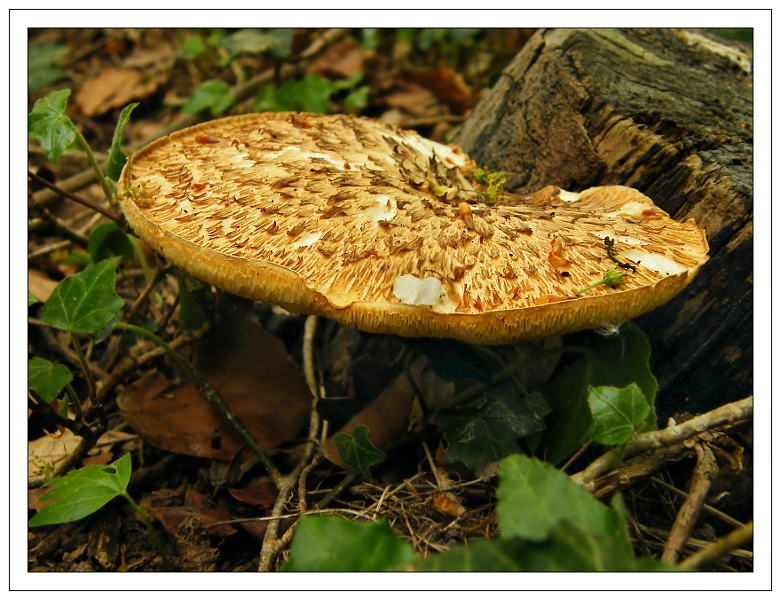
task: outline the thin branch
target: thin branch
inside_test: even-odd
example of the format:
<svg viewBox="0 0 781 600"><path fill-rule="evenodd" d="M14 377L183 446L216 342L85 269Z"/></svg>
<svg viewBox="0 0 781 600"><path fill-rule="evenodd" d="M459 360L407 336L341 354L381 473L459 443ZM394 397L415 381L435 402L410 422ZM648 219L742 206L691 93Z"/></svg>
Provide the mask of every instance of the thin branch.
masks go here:
<svg viewBox="0 0 781 600"><path fill-rule="evenodd" d="M37 183L45 187L61 196L84 206L102 215L115 222L119 222L120 216L116 215L111 212L80 197L47 181L28 169L28 177Z"/></svg>
<svg viewBox="0 0 781 600"><path fill-rule="evenodd" d="M624 458L630 458L644 452L678 444L703 432L725 425L733 425L751 418L753 414L753 395L745 399L728 404L679 424L656 431L649 432L638 435L630 439L625 450ZM571 476L571 480L591 492L596 489L595 481L608 473L613 467L615 458L618 453L618 449L612 449L594 461L584 470Z"/></svg>
<svg viewBox="0 0 781 600"><path fill-rule="evenodd" d="M676 564L688 540L701 511L712 482L719 470L714 454L707 444L700 443L695 446L698 456L698 460L693 473L690 491L677 516L672 528L661 557L661 561L670 564Z"/></svg>
<svg viewBox="0 0 781 600"><path fill-rule="evenodd" d="M703 550L691 555L681 562L679 566L688 569L699 569L718 560L725 555L748 544L753 538L753 522L750 522L705 547Z"/></svg>

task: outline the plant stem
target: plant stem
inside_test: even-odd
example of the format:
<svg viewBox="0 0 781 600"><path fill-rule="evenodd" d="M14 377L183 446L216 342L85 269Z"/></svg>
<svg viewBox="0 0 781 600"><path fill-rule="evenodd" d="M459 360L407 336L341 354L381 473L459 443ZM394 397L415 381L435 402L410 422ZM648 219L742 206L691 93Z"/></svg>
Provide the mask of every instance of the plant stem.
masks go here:
<svg viewBox="0 0 781 600"><path fill-rule="evenodd" d="M100 166L86 140L81 133L74 127L76 138L79 144L85 152L90 163L107 200L111 206L115 205L116 201Z"/></svg>
<svg viewBox="0 0 781 600"><path fill-rule="evenodd" d="M165 350L168 355L176 362L202 397L218 409L228 420L261 461L275 484L279 487L282 477L277 468L255 438L229 406L225 402L219 393L190 361L186 359L158 336L147 330L137 326L125 323L116 323L113 328L128 330L147 338Z"/></svg>
<svg viewBox="0 0 781 600"><path fill-rule="evenodd" d="M165 551L161 541L148 515L144 509L134 502L131 496L125 492L119 494L128 501L132 507L141 518L146 526L159 554L166 569L170 571L170 565Z"/></svg>
<svg viewBox="0 0 781 600"><path fill-rule="evenodd" d="M81 365L89 386L89 395L91 399L96 398L96 384L88 365L77 336L72 332L70 332L71 337L75 351Z"/></svg>

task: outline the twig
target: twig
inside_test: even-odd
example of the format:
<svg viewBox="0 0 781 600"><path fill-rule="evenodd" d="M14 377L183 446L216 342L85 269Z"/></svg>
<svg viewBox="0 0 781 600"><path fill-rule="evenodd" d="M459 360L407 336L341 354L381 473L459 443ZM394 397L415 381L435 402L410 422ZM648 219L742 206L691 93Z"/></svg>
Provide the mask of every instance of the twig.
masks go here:
<svg viewBox="0 0 781 600"><path fill-rule="evenodd" d="M753 521L731 532L725 536L706 546L703 550L691 555L681 562L679 566L688 569L700 569L706 565L714 562L726 554L731 552L736 549L740 548L752 540L753 536Z"/></svg>
<svg viewBox="0 0 781 600"><path fill-rule="evenodd" d="M736 528L744 527L744 524L727 514L708 504L703 504L703 510L721 519L726 523ZM682 490L680 490L660 479L656 477L651 477L650 481L684 498L687 497L687 493Z"/></svg>
<svg viewBox="0 0 781 600"><path fill-rule="evenodd" d="M309 316L305 324L304 333L304 364L307 380L312 390L313 397L308 436L303 454L293 470L287 477L281 478L278 484L279 494L272 511L272 517L282 514L286 504L296 486L303 487L302 478L308 465L312 459L317 444L320 421L317 410L318 394L314 369L314 346L313 341L316 333L317 317ZM279 553L289 542L292 536L292 527L282 537L278 537L280 520L272 520L266 530L260 554L258 571L268 572ZM300 502L304 502L304 498L299 498Z"/></svg>
<svg viewBox="0 0 781 600"><path fill-rule="evenodd" d="M84 199L47 181L28 169L28 177L52 191L66 198L84 206L102 215L115 222L119 221L120 217L103 208Z"/></svg>
<svg viewBox="0 0 781 600"><path fill-rule="evenodd" d="M625 450L624 458L629 458L647 451L666 447L680 443L705 431L725 425L733 425L751 418L753 413L753 395L748 398L725 405L714 410L677 425L656 431L649 432L638 435L630 439ZM596 488L595 481L607 473L612 469L618 451L614 448L594 461L584 470L571 476L571 480L593 493Z"/></svg>
<svg viewBox="0 0 781 600"><path fill-rule="evenodd" d="M698 456L698 460L694 470L689 495L679 511L670 533L660 560L669 564L676 564L700 514L712 481L718 473L718 467L714 454L707 444L701 443L695 446Z"/></svg>

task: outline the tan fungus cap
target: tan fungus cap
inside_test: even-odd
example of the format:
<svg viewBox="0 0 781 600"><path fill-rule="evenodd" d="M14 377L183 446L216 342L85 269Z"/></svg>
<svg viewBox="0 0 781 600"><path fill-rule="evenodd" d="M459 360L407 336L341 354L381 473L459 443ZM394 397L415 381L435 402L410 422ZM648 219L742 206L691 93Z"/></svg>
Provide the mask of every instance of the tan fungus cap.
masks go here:
<svg viewBox="0 0 781 600"><path fill-rule="evenodd" d="M550 187L525 197L498 192L498 202L486 202L472 161L456 147L437 144L408 131L363 118L292 113L264 113L225 118L197 125L156 141L132 156L118 184L126 219L138 235L173 264L196 277L239 296L277 304L292 311L320 315L365 331L410 336L448 337L484 344L506 343L623 322L663 304L682 290L707 260L708 242L693 220L677 223L637 190L619 186L593 188L577 194ZM580 294L576 293L601 279L611 267L625 273L624 283L615 287L601 285ZM610 255L604 238L614 240ZM636 269L618 267L613 258Z"/></svg>

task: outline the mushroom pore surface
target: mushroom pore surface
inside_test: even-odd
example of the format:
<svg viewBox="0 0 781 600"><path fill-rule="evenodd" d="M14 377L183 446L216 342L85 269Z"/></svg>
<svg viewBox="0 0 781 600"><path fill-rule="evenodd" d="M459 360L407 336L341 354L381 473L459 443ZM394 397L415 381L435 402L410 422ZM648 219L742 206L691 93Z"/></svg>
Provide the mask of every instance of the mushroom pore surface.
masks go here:
<svg viewBox="0 0 781 600"><path fill-rule="evenodd" d="M704 232L691 220L679 224L635 189L618 186L592 188L576 195L551 186L526 197L486 188L485 176L459 148L437 144L410 132L365 118L294 113L263 113L224 118L194 126L158 140L136 153L126 165L119 183L120 200L129 224L151 247L184 271L233 294L278 305L293 311L320 315L365 331L410 336L448 337L484 344L508 343L626 321L669 300L688 284L708 258ZM604 285L576 294L601 279L611 267L624 273L623 283L615 287Z"/></svg>

